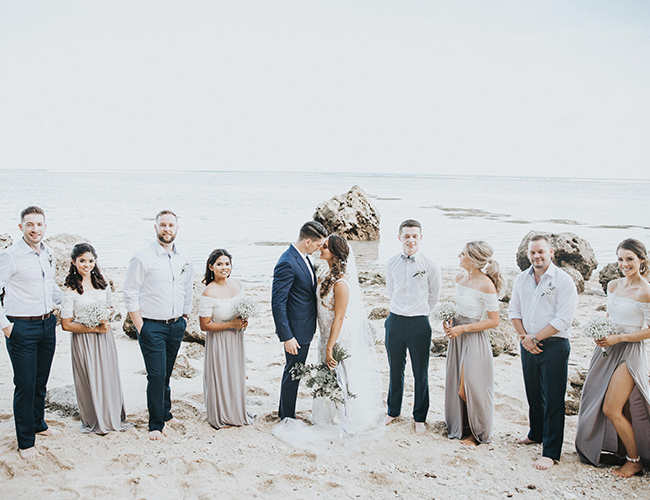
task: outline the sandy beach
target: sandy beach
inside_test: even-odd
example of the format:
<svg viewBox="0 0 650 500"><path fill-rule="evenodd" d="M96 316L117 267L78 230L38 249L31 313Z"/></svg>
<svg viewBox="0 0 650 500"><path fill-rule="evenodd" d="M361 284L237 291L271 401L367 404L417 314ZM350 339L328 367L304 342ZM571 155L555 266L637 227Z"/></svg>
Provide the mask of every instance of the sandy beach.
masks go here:
<svg viewBox="0 0 650 500"><path fill-rule="evenodd" d="M277 422L277 406L283 360L282 347L274 333L270 307L270 287L250 284L246 290L260 302L262 314L252 319L246 333L247 365L247 400L249 411L258 416L252 426L215 430L207 423L202 390L202 345L183 342L182 351L196 375L172 379L173 414L180 422L166 427L164 442L148 441L144 366L137 342L124 335L121 320L112 325L120 358L120 367L129 420L137 425L128 431L101 436L79 432L79 419L48 410L45 415L49 425L64 432L60 437L38 437L36 447L43 455L39 460L23 461L18 456L12 412L13 375L6 348L0 349L0 471L4 498L125 498L162 500L184 498L427 498L646 498L650 487L649 476L620 480L608 471L579 463L573 443L578 416L567 416L562 461L548 472L534 470L532 465L541 453L540 445L520 446L514 440L527 432L527 411L519 355L506 352L495 358L496 402L494 442L471 449L446 438L443 411L445 358L432 356L429 374L431 397L426 436L415 435L411 416L413 380L407 367L405 398L401 417L390 425L381 438L336 440L322 450L296 450L275 438L270 431ZM586 370L593 348L577 326L598 313L595 309L606 302L595 272L581 297L573 331L570 374ZM57 327L57 349L47 389L72 385L69 334ZM389 305L384 284L362 284L367 314L374 308ZM388 383L388 369L383 340L383 320L370 321L377 338L376 348L382 374L385 399ZM120 292L124 269L108 268L103 271L116 285L117 310L126 315ZM298 402L298 415L309 420L312 398L302 386ZM455 268L444 268L442 298L452 298ZM434 325L434 338L443 336L439 325ZM317 353L312 349L309 359L314 360Z"/></svg>

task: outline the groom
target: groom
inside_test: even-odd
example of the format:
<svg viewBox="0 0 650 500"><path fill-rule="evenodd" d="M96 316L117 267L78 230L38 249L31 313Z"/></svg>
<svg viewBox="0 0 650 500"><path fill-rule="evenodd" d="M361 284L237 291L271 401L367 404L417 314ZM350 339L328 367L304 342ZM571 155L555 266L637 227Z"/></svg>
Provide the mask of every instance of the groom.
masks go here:
<svg viewBox="0 0 650 500"><path fill-rule="evenodd" d="M328 234L327 230L319 223L313 220L306 223L301 227L298 239L282 254L274 269L272 292L272 310L277 335L284 344L286 361L282 378L278 416L281 420L285 418L295 418L295 409L299 380L292 380L291 369L298 363L305 363L309 350L309 346L315 332L317 315L316 308L316 278L315 271L308 255L321 248Z"/></svg>

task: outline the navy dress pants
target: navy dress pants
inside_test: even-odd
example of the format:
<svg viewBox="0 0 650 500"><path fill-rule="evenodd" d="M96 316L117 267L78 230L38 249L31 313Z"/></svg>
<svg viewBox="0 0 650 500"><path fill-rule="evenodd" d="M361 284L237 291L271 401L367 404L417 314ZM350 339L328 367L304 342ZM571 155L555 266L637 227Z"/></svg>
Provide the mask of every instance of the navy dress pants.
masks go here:
<svg viewBox="0 0 650 500"><path fill-rule="evenodd" d="M300 380L293 380L291 376L291 369L298 363L305 363L308 355L310 343L301 345L297 355L292 355L285 350L285 365L282 378L278 415L281 420L286 417L295 418L295 409L298 389Z"/></svg>
<svg viewBox="0 0 650 500"><path fill-rule="evenodd" d="M167 324L144 319L142 328L138 335L139 344L145 363L147 374L147 405L149 413L149 431L162 431L165 423L173 418L171 412L171 395L170 380L177 354L181 344L186 328L186 321L183 317L173 324Z"/></svg>
<svg viewBox="0 0 650 500"><path fill-rule="evenodd" d="M19 449L27 449L33 447L35 443L35 434L48 428L44 418L44 409L47 383L55 350L56 340L55 333L56 317L53 315L44 320L29 320L17 319L13 320L13 329L10 337L6 339L7 350L13 367L15 388L13 406L18 445Z"/></svg>
<svg viewBox="0 0 650 500"><path fill-rule="evenodd" d="M531 441L543 443L543 456L556 460L560 459L564 433L565 415L565 396L567 383L568 361L570 350L570 344L568 339L551 337L541 341L543 353L533 355L521 346L521 356L524 380L529 409L529 416L530 430L528 437Z"/></svg>
<svg viewBox="0 0 650 500"><path fill-rule="evenodd" d="M413 415L415 422L425 422L429 407L429 396L428 373L431 338L431 327L427 316L420 316L408 317L390 313L385 323L385 344L389 365L390 377L387 404L387 414L392 417L400 416L404 386L404 375L407 349L410 357L415 386Z"/></svg>

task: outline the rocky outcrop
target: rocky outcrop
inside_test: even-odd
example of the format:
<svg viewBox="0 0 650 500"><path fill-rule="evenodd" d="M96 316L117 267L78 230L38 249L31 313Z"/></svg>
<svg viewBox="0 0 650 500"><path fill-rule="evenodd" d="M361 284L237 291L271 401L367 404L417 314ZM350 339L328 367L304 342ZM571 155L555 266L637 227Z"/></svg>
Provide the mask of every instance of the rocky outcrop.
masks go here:
<svg viewBox="0 0 650 500"><path fill-rule="evenodd" d="M551 233L530 231L522 240L519 246L516 257L518 266L522 271L528 269L531 265L527 255L528 244L533 235L540 234L545 235L550 239L554 252L553 262L559 267L569 267L577 270L582 276L584 280L588 281L592 273L598 266L594 251L588 242L573 233Z"/></svg>
<svg viewBox="0 0 650 500"><path fill-rule="evenodd" d="M48 390L46 394L45 405L46 408L52 411L56 411L67 417L74 417L78 415L78 408L74 384L56 388Z"/></svg>
<svg viewBox="0 0 650 500"><path fill-rule="evenodd" d="M188 358L185 354L179 353L176 358L175 364L171 376L176 379L183 378L194 378L199 374L198 370L191 365Z"/></svg>
<svg viewBox="0 0 650 500"><path fill-rule="evenodd" d="M73 247L78 243L84 242L88 243L89 241L81 236L64 233L60 233L44 240L44 241L52 250L56 259L56 266L55 281L59 287L63 288L66 276L68 275L71 260L70 255Z"/></svg>
<svg viewBox="0 0 650 500"><path fill-rule="evenodd" d="M585 282L582 276L576 269L569 267L561 267L560 269L567 273L573 280L576 287L577 293L582 294L585 290Z"/></svg>
<svg viewBox="0 0 650 500"><path fill-rule="evenodd" d="M10 235L5 233L6 234L0 234L0 251L5 250L3 249L7 248L13 244L13 240L11 236Z"/></svg>
<svg viewBox="0 0 650 500"><path fill-rule="evenodd" d="M132 339L137 340L137 333L134 325L132 321L131 316L127 313L125 316L124 322L123 323L122 328L124 332L128 337Z"/></svg>
<svg viewBox="0 0 650 500"><path fill-rule="evenodd" d="M568 376L569 387L567 392L567 396L565 400L565 415L578 415L580 403L581 394L586 377L587 372L583 371L581 372L575 372Z"/></svg>
<svg viewBox="0 0 650 500"><path fill-rule="evenodd" d="M196 342L205 345L205 333L201 331L198 312L200 299L205 287L205 286L201 281L204 277L197 275L195 279L193 291L192 309L187 324L185 335L183 340L187 342Z"/></svg>
<svg viewBox="0 0 650 500"><path fill-rule="evenodd" d="M370 313L368 317L369 320L378 320L387 318L390 312L388 308L386 307L375 307Z"/></svg>
<svg viewBox="0 0 650 500"><path fill-rule="evenodd" d="M380 239L380 215L368 196L361 188L355 185L345 194L336 196L318 205L312 219L322 223L328 231L353 241L372 241Z"/></svg>
<svg viewBox="0 0 650 500"><path fill-rule="evenodd" d="M623 274L619 267L617 263L609 263L603 267L599 274L599 282L602 287L604 292L607 293L607 289L609 282L615 279L622 278Z"/></svg>

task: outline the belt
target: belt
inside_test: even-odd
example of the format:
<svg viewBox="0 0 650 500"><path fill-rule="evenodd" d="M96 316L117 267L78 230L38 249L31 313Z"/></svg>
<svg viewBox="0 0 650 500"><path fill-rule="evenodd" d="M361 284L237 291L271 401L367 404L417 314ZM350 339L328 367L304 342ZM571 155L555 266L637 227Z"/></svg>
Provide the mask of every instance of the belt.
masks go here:
<svg viewBox="0 0 650 500"><path fill-rule="evenodd" d="M155 319L143 318L143 321L148 321L165 324L174 324L179 321L182 317L183 316L179 317L178 317L165 320L159 319Z"/></svg>
<svg viewBox="0 0 650 500"><path fill-rule="evenodd" d="M39 316L11 316L7 315L6 317L10 320L28 320L32 321L39 320L44 320L49 318L52 314L51 310L50 312L47 313Z"/></svg>

